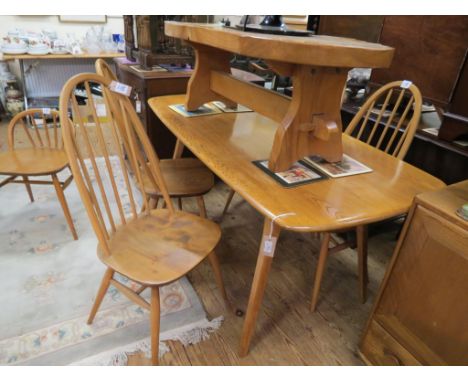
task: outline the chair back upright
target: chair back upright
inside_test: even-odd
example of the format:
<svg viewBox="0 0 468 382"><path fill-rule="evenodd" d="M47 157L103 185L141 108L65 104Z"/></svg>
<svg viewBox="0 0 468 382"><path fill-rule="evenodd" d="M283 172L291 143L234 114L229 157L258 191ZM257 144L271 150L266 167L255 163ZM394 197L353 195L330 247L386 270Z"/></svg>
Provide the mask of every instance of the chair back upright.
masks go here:
<svg viewBox="0 0 468 382"><path fill-rule="evenodd" d="M11 151L21 143L16 134L18 129L22 129L30 147L35 148L63 149L63 144L62 135L60 130L59 117L58 111L35 108L20 112L13 117L8 126L8 144Z"/></svg>
<svg viewBox="0 0 468 382"><path fill-rule="evenodd" d="M159 160L129 99L125 95L113 92L109 87L111 81L100 75L92 73L83 73L69 79L62 90L60 97L60 110L65 148L77 186L104 255L110 255L108 241L118 227L138 218L139 210L137 194L143 187L143 178L147 177L162 193L171 215L174 211L159 165ZM78 105L75 93L78 87L86 96L86 105ZM147 198L141 197L144 208L143 214L150 214ZM98 100L105 105L105 116L97 110ZM102 91L102 100L91 92L92 88ZM68 109L72 109L73 120L68 117ZM136 185L133 184L131 174L134 174ZM119 173L123 175L116 179ZM124 158L128 155L128 161Z"/></svg>
<svg viewBox="0 0 468 382"><path fill-rule="evenodd" d="M363 141L400 159L404 159L416 132L420 118L422 106L422 97L418 88L413 84L407 81L395 81L385 85L379 89L369 97L349 124L345 131L345 134L352 135ZM372 125L369 129L369 124Z"/></svg>
<svg viewBox="0 0 468 382"><path fill-rule="evenodd" d="M111 80L116 81L118 80L117 77L113 71L110 66L104 59L100 58L96 60L95 65L95 69L97 74L102 75L102 76Z"/></svg>

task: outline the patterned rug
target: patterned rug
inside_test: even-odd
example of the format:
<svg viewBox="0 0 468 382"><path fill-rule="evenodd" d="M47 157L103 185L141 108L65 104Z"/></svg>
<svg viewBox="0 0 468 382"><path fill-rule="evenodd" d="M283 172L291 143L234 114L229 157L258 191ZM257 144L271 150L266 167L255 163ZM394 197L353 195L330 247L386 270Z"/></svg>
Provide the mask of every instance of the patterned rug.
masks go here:
<svg viewBox="0 0 468 382"><path fill-rule="evenodd" d="M142 350L149 353L149 313L131 302L116 289L111 286L92 325L87 325L86 320L93 302L105 268L96 255L97 240L88 219L74 182L64 191L80 240L74 241L69 231L53 186L32 186L35 199L35 203L30 203L24 184L9 184L0 189L0 307L0 365L62 365L73 364L87 365L126 364L126 353ZM187 345L204 339L221 324L222 317L209 321L198 297L188 281L184 278L161 289L161 341L176 339ZM135 290L139 286L129 280L119 279ZM69 173L68 168L58 175L61 180L65 180ZM117 184L124 185L123 177L117 172ZM160 355L169 349L160 343ZM119 187L125 198L125 187ZM149 289L141 295L149 297Z"/></svg>

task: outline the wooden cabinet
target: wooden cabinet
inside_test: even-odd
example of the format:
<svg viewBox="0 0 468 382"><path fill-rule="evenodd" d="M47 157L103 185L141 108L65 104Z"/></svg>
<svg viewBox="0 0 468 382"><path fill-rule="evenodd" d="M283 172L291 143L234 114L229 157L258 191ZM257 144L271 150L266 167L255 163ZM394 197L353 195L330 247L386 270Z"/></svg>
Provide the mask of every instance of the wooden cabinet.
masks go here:
<svg viewBox="0 0 468 382"><path fill-rule="evenodd" d="M366 362L373 365L468 365L468 222L457 216L455 212L461 205L468 202L468 180L434 192L427 193L417 196L409 214L381 288L360 347L360 352Z"/></svg>
<svg viewBox="0 0 468 382"><path fill-rule="evenodd" d="M145 127L151 142L155 148L157 153L160 158L171 158L174 150L176 139L174 136L151 110L147 104L147 100L152 97L165 95L178 94L182 94L186 92L187 84L192 71L186 72L138 72L132 69L129 65L137 65L123 58L115 59L117 75L120 81L133 87L132 98L134 103L137 96L141 103L141 112L139 115Z"/></svg>

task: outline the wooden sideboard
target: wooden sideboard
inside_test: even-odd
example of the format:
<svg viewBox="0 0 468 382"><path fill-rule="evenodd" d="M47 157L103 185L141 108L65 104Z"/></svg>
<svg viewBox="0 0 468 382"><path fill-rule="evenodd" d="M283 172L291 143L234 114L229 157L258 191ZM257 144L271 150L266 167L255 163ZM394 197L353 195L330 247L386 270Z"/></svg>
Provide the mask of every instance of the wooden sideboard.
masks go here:
<svg viewBox="0 0 468 382"><path fill-rule="evenodd" d="M464 181L437 191L420 194L416 197L402 232L376 301L360 347L360 352L366 363L374 365L468 365L468 276L468 222L456 215L455 211L463 204L468 202L468 181Z"/></svg>
<svg viewBox="0 0 468 382"><path fill-rule="evenodd" d="M115 58L117 76L120 81L133 87L132 102L136 101L136 96L141 102L141 111L139 115L145 127L151 142L155 148L157 153L160 158L171 158L174 150L176 139L174 136L151 110L147 105L147 100L152 97L174 94L181 94L186 92L187 84L192 72L191 71L179 72L138 72L132 69L130 65L137 65L133 62L129 62L126 58Z"/></svg>

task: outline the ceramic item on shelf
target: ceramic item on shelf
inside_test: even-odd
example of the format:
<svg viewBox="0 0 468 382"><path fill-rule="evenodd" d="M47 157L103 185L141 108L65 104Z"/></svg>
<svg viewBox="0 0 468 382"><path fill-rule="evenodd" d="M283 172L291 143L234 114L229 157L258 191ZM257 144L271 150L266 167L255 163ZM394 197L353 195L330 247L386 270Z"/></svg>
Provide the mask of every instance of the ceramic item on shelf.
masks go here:
<svg viewBox="0 0 468 382"><path fill-rule="evenodd" d="M31 55L45 55L49 53L50 51L50 47L46 43L40 42L35 41L34 43L30 43L27 53Z"/></svg>
<svg viewBox="0 0 468 382"><path fill-rule="evenodd" d="M1 51L5 54L14 54L16 55L21 54L25 54L27 51L27 47L17 47L5 46L5 45L1 47Z"/></svg>
<svg viewBox="0 0 468 382"><path fill-rule="evenodd" d="M13 99L21 99L22 95L22 92L14 87L15 86L11 85L6 89L5 94L5 96L8 100Z"/></svg>
<svg viewBox="0 0 468 382"><path fill-rule="evenodd" d="M52 41L52 48L51 53L54 54L68 54L69 52L67 48L67 45L65 41L60 39L56 39Z"/></svg>
<svg viewBox="0 0 468 382"><path fill-rule="evenodd" d="M22 54L26 53L27 49L27 45L25 41L20 38L16 36L8 36L3 38L3 43L1 49L3 53L8 54Z"/></svg>
<svg viewBox="0 0 468 382"><path fill-rule="evenodd" d="M14 116L24 110L24 101L19 99L8 99L6 102L6 110L13 116Z"/></svg>

